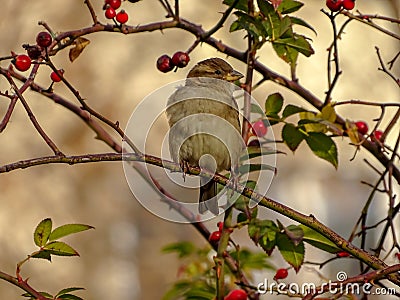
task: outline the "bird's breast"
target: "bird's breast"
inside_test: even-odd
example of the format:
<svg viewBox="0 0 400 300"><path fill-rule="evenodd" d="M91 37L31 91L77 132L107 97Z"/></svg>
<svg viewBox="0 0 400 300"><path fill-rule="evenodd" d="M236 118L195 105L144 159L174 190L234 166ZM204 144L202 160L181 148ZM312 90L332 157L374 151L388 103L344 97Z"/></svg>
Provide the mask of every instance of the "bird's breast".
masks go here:
<svg viewBox="0 0 400 300"><path fill-rule="evenodd" d="M243 146L243 142L240 133L239 113L235 105L231 106L225 103L229 100L234 102L233 98L228 98L223 101L200 98L181 100L176 93L170 97L169 106L166 111L169 123L171 129L169 133L169 145L172 158L177 162L185 161L191 165L198 166L199 159L206 154L210 155L215 159L217 172L230 169L232 160L237 161Z"/></svg>

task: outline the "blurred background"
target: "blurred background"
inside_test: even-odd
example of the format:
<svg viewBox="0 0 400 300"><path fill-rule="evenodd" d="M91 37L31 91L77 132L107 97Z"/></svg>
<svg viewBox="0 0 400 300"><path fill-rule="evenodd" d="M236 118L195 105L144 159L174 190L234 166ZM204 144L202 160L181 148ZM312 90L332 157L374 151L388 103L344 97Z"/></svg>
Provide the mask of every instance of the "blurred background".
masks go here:
<svg viewBox="0 0 400 300"><path fill-rule="evenodd" d="M55 227L67 223L83 223L92 225L97 229L65 239L80 252L81 258L54 258L53 262L34 260L24 265L22 273L34 287L53 293L65 287L81 286L87 289L78 294L86 299L118 299L122 300L159 299L176 279L179 262L173 254L161 254L161 248L169 243L189 240L203 247L206 243L192 226L165 221L144 209L134 198L129 188L120 161L72 166L52 165L29 168L0 175L0 270L14 275L16 263L35 250L32 233L37 222L51 216ZM211 57L227 57L204 44L191 53L191 62L187 68L166 74L160 73L154 65L161 54L171 54L179 50L185 51L194 41L193 36L181 30L171 29L131 35L106 32L85 36L92 42L74 63L69 63L67 50L52 58L56 66L65 70L65 76L94 109L125 127L137 104L147 95L163 85L183 78L196 61ZM363 150L350 162L355 150L346 140L336 139L340 154L338 170L316 157L303 144L294 155L284 148L287 154L278 157L277 174L268 193L273 198L306 214L311 214L347 238L370 192L370 188L361 184L361 180L374 183L378 176L363 161L363 157L380 169L379 164ZM378 71L379 64L374 47L379 47L386 63L400 50L399 41L354 20L346 29L339 43L342 75L332 96L335 101L356 99L378 102L399 102L399 88L382 72ZM0 57L9 55L11 51L24 54L21 44L35 43L36 34L44 29L37 22L44 21L57 33L92 26L90 15L83 1L1 0ZM47 99L28 91L24 94L39 122L64 153L72 155L110 151L79 118ZM327 86L326 73L327 49L333 39L329 20L319 9L326 7L323 0L310 0L297 14L317 30L317 36L307 29L295 28L300 32L312 37L315 54L309 58L299 57L297 72L301 84L323 100ZM0 164L52 154L36 132L19 102L8 126L0 136ZM181 16L208 29L216 23L226 8L221 1L204 0L200 1L181 1ZM163 20L165 13L158 1L146 0L135 4L124 2L123 7L130 15L129 26ZM356 6L362 13L383 15L399 19L400 5L398 0L383 0L375 1L357 0ZM373 119L379 117L380 110L372 107L340 106L337 113L351 120L364 120L373 128ZM285 98L285 102L312 108L293 93L269 82L255 91L254 96L261 105L269 94L279 91ZM275 71L289 76L289 67L276 56L267 43L259 52L259 60ZM223 29L214 36L243 51L247 45L243 33L228 34L229 25L234 19L230 18ZM321 270L326 278L334 280L338 271L343 270L351 274L358 271L357 264L346 258ZM167 128L165 117L152 132L149 154L156 154ZM319 281L315 268L304 267L297 276L291 270L288 281ZM0 299L20 299L21 290L0 280ZM380 219L386 213L387 199L383 197L374 201L370 222ZM50 85L50 69L42 67L35 81L45 87ZM329 257L307 246L306 260L320 262ZM246 236L246 228L234 233L240 244L253 248L252 242ZM293 222L265 209L261 214L287 225ZM60 84L56 84L54 91L75 102L73 95ZM103 1L93 0L93 4L101 22L107 22L101 9ZM271 262L278 267L287 267L277 252L272 255ZM246 66L232 58L226 58L236 69L245 74ZM272 279L274 271L266 271L256 275L260 281L266 278ZM9 101L0 97L0 116L4 114ZM394 144L399 127L398 123L386 142ZM394 24L379 23L400 35L400 29ZM1 92L9 88L2 77L0 81ZM375 246L378 237L371 236L369 246ZM208 222L210 230L215 230L216 219ZM275 135L280 137L280 127L275 127ZM388 117L382 124L382 128L390 122ZM387 263L396 262L391 255ZM2 60L1 66L6 67L8 63ZM398 67L394 72L399 77Z"/></svg>

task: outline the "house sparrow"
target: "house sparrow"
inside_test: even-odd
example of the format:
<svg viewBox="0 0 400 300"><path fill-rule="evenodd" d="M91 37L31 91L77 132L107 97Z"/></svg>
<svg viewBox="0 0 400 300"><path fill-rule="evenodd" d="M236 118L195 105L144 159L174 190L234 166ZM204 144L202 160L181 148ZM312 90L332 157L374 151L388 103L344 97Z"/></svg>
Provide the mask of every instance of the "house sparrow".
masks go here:
<svg viewBox="0 0 400 300"><path fill-rule="evenodd" d="M200 62L189 71L184 86L179 87L168 99L166 113L171 130L169 134L169 146L172 159L183 167L183 171L187 165L204 168L210 171L219 172L232 169L237 165L240 154L243 148L243 141L241 134L238 106L233 96L235 87L231 82L239 79L244 76L235 70L225 60L218 58L211 58ZM219 210L217 198L217 184L210 179L200 177L200 191L198 211L202 214L209 210L215 215L219 215Z"/></svg>

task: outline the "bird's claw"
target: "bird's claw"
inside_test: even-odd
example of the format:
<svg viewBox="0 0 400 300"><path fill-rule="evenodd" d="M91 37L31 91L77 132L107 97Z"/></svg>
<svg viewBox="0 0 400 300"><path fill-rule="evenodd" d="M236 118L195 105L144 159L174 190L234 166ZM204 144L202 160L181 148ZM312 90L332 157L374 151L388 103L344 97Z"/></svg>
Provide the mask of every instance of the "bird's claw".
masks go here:
<svg viewBox="0 0 400 300"><path fill-rule="evenodd" d="M183 173L183 179L185 182L186 174L188 173L189 169L189 165L187 161L182 161L184 160L180 161L180 167Z"/></svg>

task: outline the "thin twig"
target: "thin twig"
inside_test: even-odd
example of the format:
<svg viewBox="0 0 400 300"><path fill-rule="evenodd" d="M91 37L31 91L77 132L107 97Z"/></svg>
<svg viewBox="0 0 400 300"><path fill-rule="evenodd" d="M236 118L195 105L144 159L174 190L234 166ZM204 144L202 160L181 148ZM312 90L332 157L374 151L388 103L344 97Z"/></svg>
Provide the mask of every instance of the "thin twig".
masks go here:
<svg viewBox="0 0 400 300"><path fill-rule="evenodd" d="M85 4L86 4L88 8L94 24L98 24L99 22L97 18L97 16L92 4L90 0L85 0L84 3Z"/></svg>
<svg viewBox="0 0 400 300"><path fill-rule="evenodd" d="M217 22L217 24L208 31L203 33L200 38L202 40L206 39L212 35L216 32L221 28L222 28L225 22L239 1L240 0L235 0L229 7L222 15L221 19Z"/></svg>
<svg viewBox="0 0 400 300"><path fill-rule="evenodd" d="M329 14L325 12L324 12L329 18L331 22L333 31L333 59L335 66L335 72L333 80L331 82L331 74L330 76L331 70L331 52L332 47L331 46L328 52L328 64L327 68L328 76L328 90L326 93L324 104L325 105L329 104L331 100L331 95L334 88L338 79L341 74L339 60L339 52L337 43L338 37L336 26L335 17L338 15L333 13Z"/></svg>
<svg viewBox="0 0 400 300"><path fill-rule="evenodd" d="M384 103L372 102L361 100L353 99L355 100L349 100L337 102L331 105L335 106L351 104L352 105L363 105L370 106L389 107L391 106L396 107L400 107L400 103L394 103L388 102Z"/></svg>
<svg viewBox="0 0 400 300"><path fill-rule="evenodd" d="M369 14L361 14L361 13L357 16L359 17L366 20L374 19L378 19L388 21L392 23L395 23L400 24L400 19L397 19L385 16L381 16L376 14L373 15Z"/></svg>
<svg viewBox="0 0 400 300"><path fill-rule="evenodd" d="M0 278L18 287L26 292L37 300L48 300L50 299L46 297L41 294L41 293L37 291L28 284L27 280L20 280L17 278L5 273L0 271Z"/></svg>
<svg viewBox="0 0 400 300"><path fill-rule="evenodd" d="M400 36L378 25L377 25L368 19L363 19L363 17L361 16L357 16L348 11L344 10L342 10L341 13L352 19L356 20L362 23L372 27L396 39L400 40Z"/></svg>
<svg viewBox="0 0 400 300"><path fill-rule="evenodd" d="M12 97L6 112L0 124L0 133L4 131L10 119L13 112L18 99L18 95L15 95ZM37 72L39 65L34 65L32 69L31 74L29 77L23 84L19 89L19 90L21 94L25 92L33 81ZM6 69L1 68L0 70L0 74L6 77L11 75L11 73L15 74L15 72L11 69L6 70Z"/></svg>
<svg viewBox="0 0 400 300"><path fill-rule="evenodd" d="M377 69L385 73L396 82L396 83L400 88L400 79L398 79L386 68L381 56L379 48L376 45L375 47L376 51L381 67Z"/></svg>
<svg viewBox="0 0 400 300"><path fill-rule="evenodd" d="M64 154L60 151L56 145L49 137L42 128L38 122L36 118L25 99L20 90L19 90L11 76L8 74L6 74L6 78L14 90L25 109L32 123L37 131L44 140L48 146L52 149L55 155L59 156L63 156Z"/></svg>

